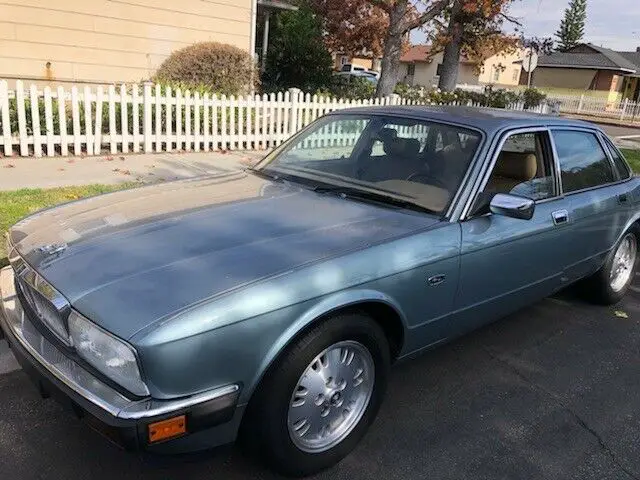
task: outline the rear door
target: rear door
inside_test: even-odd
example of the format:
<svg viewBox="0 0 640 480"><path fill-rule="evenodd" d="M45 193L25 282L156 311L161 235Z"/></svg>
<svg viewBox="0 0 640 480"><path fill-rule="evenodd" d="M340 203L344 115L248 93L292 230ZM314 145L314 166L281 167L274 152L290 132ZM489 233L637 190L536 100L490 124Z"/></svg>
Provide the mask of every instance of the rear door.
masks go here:
<svg viewBox="0 0 640 480"><path fill-rule="evenodd" d="M595 272L603 263L607 254L619 237L631 214L632 204L626 181L629 177L629 172L618 168L614 163L610 150L600 133L594 130L570 128L553 128L552 136L561 174L562 191L567 201L568 216L571 229L566 240L571 243L573 249L569 250L564 274L573 281Z"/></svg>

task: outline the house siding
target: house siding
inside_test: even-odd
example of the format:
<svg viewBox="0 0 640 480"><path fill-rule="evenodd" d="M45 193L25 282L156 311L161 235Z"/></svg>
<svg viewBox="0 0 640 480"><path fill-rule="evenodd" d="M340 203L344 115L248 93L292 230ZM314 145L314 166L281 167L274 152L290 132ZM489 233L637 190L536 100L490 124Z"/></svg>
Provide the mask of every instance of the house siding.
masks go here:
<svg viewBox="0 0 640 480"><path fill-rule="evenodd" d="M178 3L168 0L47 0L3 0L0 11L0 78L23 78L55 82L90 82L105 83L127 81L138 81L149 78L172 51L200 41L214 41L230 44L249 51L251 39L251 8L253 0L184 0Z"/></svg>
<svg viewBox="0 0 640 480"><path fill-rule="evenodd" d="M585 90L587 90L591 87L598 70L562 68L548 68L540 67L533 71L533 86L541 88L550 87L555 88ZM609 85L602 90L609 91Z"/></svg>
<svg viewBox="0 0 640 480"><path fill-rule="evenodd" d="M502 54L489 57L484 63L480 74L477 80L482 84L492 84L502 86L519 86L522 68L520 64L515 63L522 59L523 55L523 51L519 50L510 55ZM498 73L498 79L496 80L494 75L497 68L499 68Z"/></svg>

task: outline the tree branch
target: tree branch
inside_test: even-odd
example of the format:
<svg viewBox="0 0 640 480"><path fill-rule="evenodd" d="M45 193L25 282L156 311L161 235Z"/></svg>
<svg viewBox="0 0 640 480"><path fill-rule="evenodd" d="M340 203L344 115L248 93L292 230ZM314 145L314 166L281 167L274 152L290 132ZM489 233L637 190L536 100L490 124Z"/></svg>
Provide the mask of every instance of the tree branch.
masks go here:
<svg viewBox="0 0 640 480"><path fill-rule="evenodd" d="M509 22L514 24L518 26L522 26L522 25L521 21L517 19L518 18L506 14L502 12L500 12L499 15L501 17Z"/></svg>
<svg viewBox="0 0 640 480"><path fill-rule="evenodd" d="M421 26L432 20L442 13L443 10L451 3L450 0L439 0L433 4L433 5L420 15L414 19L408 22L404 26L403 30L405 33Z"/></svg>

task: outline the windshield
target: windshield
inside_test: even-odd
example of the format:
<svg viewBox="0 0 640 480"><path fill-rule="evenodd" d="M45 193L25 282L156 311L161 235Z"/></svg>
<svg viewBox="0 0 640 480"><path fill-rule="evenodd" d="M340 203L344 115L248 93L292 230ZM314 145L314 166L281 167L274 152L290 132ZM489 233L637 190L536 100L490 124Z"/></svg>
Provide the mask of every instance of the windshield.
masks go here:
<svg viewBox="0 0 640 480"><path fill-rule="evenodd" d="M419 206L423 209L439 214L445 212L459 187L482 137L478 132L460 127L435 122L374 115L331 115L321 119L264 160L256 169L264 173L294 181L298 179L305 184L314 184L326 191L328 186L341 187L371 193L378 193Z"/></svg>

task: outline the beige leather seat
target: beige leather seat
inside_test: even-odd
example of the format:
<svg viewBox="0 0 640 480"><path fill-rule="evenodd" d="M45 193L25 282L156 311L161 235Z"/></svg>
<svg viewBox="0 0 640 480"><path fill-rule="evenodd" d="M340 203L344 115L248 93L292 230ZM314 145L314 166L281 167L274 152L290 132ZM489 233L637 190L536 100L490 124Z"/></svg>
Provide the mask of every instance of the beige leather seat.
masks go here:
<svg viewBox="0 0 640 480"><path fill-rule="evenodd" d="M537 171L537 158L533 153L502 152L499 156L493 172L489 180L485 191L499 193L509 193L513 188L522 183L527 182L536 177Z"/></svg>

